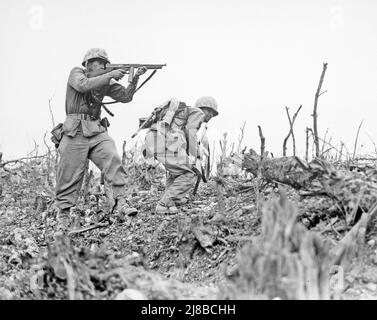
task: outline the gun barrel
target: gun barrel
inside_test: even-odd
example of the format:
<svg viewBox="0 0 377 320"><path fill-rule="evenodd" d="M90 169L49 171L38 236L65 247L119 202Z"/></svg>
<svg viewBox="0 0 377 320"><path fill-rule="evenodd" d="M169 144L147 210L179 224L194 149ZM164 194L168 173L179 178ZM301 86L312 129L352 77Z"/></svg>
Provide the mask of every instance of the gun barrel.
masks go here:
<svg viewBox="0 0 377 320"><path fill-rule="evenodd" d="M106 68L113 69L123 69L121 68L128 69L132 67L135 68L145 67L148 69L162 69L162 67L166 66L166 62L165 64L108 64L107 63Z"/></svg>
<svg viewBox="0 0 377 320"><path fill-rule="evenodd" d="M104 68L99 70L91 71L87 73L88 78L95 77L112 71L113 70L120 69L124 69L126 72L126 74L132 74L133 77L133 72L134 71L130 72L132 69L139 68L144 66L148 69L162 69L162 67L166 66L166 62L165 64L106 64ZM128 81L132 81L132 79Z"/></svg>

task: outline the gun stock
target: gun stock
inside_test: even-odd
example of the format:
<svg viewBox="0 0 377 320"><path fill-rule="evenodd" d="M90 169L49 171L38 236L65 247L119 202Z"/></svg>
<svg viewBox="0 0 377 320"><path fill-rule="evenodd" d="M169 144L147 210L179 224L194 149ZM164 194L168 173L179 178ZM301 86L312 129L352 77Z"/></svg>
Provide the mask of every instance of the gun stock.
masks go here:
<svg viewBox="0 0 377 320"><path fill-rule="evenodd" d="M154 110L151 115L140 125L138 129L131 137L131 139L135 138L141 130L148 127L153 121L155 119L156 113Z"/></svg>

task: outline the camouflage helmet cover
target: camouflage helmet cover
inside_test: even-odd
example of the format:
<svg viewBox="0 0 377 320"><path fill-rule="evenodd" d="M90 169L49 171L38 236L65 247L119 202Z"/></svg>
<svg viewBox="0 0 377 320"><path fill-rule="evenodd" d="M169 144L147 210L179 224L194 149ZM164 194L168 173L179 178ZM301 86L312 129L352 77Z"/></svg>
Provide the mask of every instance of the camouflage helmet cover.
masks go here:
<svg viewBox="0 0 377 320"><path fill-rule="evenodd" d="M95 58L104 60L106 63L110 63L108 56L105 50L101 48L90 48L86 53L83 60L82 65L85 67L87 61L88 61Z"/></svg>
<svg viewBox="0 0 377 320"><path fill-rule="evenodd" d="M203 96L196 100L195 107L202 108L208 108L212 110L214 114L214 116L217 116L218 114L218 108L216 100L211 96Z"/></svg>

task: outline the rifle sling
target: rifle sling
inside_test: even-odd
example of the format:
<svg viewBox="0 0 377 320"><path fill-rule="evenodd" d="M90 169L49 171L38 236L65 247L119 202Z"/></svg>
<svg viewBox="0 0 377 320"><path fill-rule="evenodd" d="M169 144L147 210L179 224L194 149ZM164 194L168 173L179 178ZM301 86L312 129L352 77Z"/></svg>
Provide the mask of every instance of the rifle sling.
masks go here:
<svg viewBox="0 0 377 320"><path fill-rule="evenodd" d="M102 106L107 113L111 116L113 117L114 115L103 103Z"/></svg>
<svg viewBox="0 0 377 320"><path fill-rule="evenodd" d="M104 105L109 104L113 104L118 102L119 101L102 102L97 99L97 102L101 103L101 105L108 114L113 117L115 115ZM146 82L150 80L157 71L158 70L154 70L146 80L136 89L134 93L136 93Z"/></svg>
<svg viewBox="0 0 377 320"><path fill-rule="evenodd" d="M148 81L150 80L157 71L158 70L153 70L153 72L147 77L149 78L146 78L142 84L135 90L135 93Z"/></svg>
<svg viewBox="0 0 377 320"><path fill-rule="evenodd" d="M113 117L115 115L104 105L106 104L110 104L115 103L118 101L114 101L106 103L105 103L101 101L92 93L92 97L97 103L101 105L108 114Z"/></svg>

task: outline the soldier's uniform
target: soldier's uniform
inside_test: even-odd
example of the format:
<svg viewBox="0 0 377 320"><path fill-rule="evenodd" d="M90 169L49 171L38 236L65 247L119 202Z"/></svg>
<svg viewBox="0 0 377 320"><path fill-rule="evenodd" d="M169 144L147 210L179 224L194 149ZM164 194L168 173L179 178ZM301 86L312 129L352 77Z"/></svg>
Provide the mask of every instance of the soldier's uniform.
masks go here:
<svg viewBox="0 0 377 320"><path fill-rule="evenodd" d="M153 157L163 164L168 172L168 176L165 191L158 204L167 208L175 208L175 204L182 201L196 181L197 177L194 171L194 165L197 154L197 133L205 117L204 112L198 107L188 106L181 101L175 114L169 130L165 133L158 131L158 123L153 125L146 135L145 142L145 149L147 157ZM163 110L161 117L164 117Z"/></svg>
<svg viewBox="0 0 377 320"><path fill-rule="evenodd" d="M108 135L107 130L101 123L101 105L97 102L102 100L104 96L108 96L119 102L127 103L131 101L137 85L138 77L126 88L112 79L106 74L91 78L87 78L85 69L75 67L70 73L67 85L66 98L66 119L63 125L63 136L58 149L60 156L57 173L55 204L59 209L58 219L66 219L70 208L75 205L85 172L86 162L88 158L101 170L107 183L113 187L114 198L122 198L126 181L125 176L125 171L117 151L114 140ZM90 108L89 106L93 94L97 100Z"/></svg>

